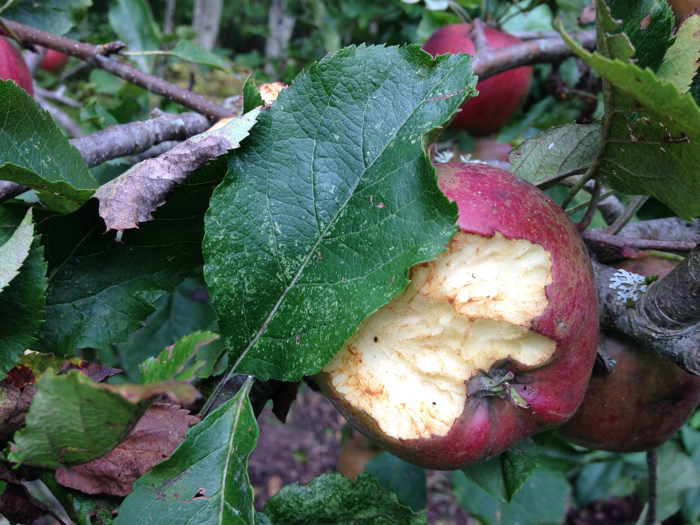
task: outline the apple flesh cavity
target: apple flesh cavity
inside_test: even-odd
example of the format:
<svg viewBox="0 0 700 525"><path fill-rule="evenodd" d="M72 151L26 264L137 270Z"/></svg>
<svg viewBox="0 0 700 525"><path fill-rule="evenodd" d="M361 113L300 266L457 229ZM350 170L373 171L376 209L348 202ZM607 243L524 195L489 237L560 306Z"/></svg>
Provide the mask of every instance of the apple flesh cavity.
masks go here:
<svg viewBox="0 0 700 525"><path fill-rule="evenodd" d="M451 128L466 131L476 137L488 136L497 132L512 118L527 96L532 78L532 67L524 66L498 74L477 83L478 96L466 101L450 125ZM475 48L471 35L471 24L455 24L441 27L424 44L423 49L434 56L447 53L463 53L474 54ZM486 27L484 33L489 46L494 49L500 49L522 42L518 38L498 30Z"/></svg>
<svg viewBox="0 0 700 525"><path fill-rule="evenodd" d="M25 90L32 96L34 92L32 76L25 61L17 49L4 37L0 36L0 78L6 80L12 80Z"/></svg>
<svg viewBox="0 0 700 525"><path fill-rule="evenodd" d="M317 376L318 383L349 422L375 442L403 460L429 469L454 470L494 457L529 435L560 425L574 413L583 397L595 358L598 335L598 303L591 263L577 230L555 202L543 192L505 170L484 164L450 163L436 166L440 189L459 206L458 232L435 260L415 265L410 271L411 282L404 292L366 319L351 338Z"/></svg>
<svg viewBox="0 0 700 525"><path fill-rule="evenodd" d="M48 71L56 71L63 67L67 63L69 59L68 55L66 55L58 51L52 49L48 49L40 66L41 69Z"/></svg>
<svg viewBox="0 0 700 525"><path fill-rule="evenodd" d="M638 452L650 450L669 440L691 417L700 401L700 377L688 374L669 360L631 340L618 335L601 334L600 345L615 362L612 375L593 375L581 406L571 420L557 430L560 435L571 442L593 449L615 452ZM667 259L649 257L624 262L620 267L644 275L657 275L664 276L676 265Z"/></svg>

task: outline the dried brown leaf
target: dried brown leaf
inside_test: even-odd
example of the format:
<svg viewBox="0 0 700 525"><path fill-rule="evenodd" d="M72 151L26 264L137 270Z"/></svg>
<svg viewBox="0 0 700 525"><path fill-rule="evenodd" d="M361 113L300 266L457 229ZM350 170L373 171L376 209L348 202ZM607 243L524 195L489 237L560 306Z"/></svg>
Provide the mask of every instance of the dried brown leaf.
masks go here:
<svg viewBox="0 0 700 525"><path fill-rule="evenodd" d="M0 383L0 443L5 444L12 436L12 435L24 425L26 415L37 390L36 386L32 385L27 385L22 390L13 386Z"/></svg>
<svg viewBox="0 0 700 525"><path fill-rule="evenodd" d="M126 439L120 445L107 455L94 461L71 468L61 468L56 471L56 481L62 485L89 494L103 493L118 496L128 495L134 482L161 461L169 457L184 439L185 434L190 427L199 422L199 418L192 416L189 412L175 405L155 403L145 414Z"/></svg>
<svg viewBox="0 0 700 525"><path fill-rule="evenodd" d="M106 366L80 359L71 359L63 362L60 369L57 373L58 375L66 373L71 370L79 370L84 375L98 382L102 382L122 372L122 370Z"/></svg>
<svg viewBox="0 0 700 525"><path fill-rule="evenodd" d="M7 482L4 492L0 496L0 515L4 516L11 524L32 524L42 516L50 513L45 504L33 497L12 470L6 464L0 463L0 480Z"/></svg>

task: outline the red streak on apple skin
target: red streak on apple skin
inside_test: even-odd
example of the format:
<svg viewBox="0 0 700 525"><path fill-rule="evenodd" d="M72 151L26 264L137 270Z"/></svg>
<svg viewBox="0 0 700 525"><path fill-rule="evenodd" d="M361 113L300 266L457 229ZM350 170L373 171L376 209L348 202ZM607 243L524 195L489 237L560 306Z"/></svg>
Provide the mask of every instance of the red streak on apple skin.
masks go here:
<svg viewBox="0 0 700 525"><path fill-rule="evenodd" d="M466 131L477 137L486 136L496 133L508 122L518 109L527 95L532 77L532 67L522 66L499 74L477 83L478 96L467 101L452 122L451 127ZM434 56L447 53L455 54L461 52L473 55L475 51L474 43L471 38L471 24L455 24L439 28L426 42L423 49ZM486 27L484 31L489 46L494 49L500 49L522 42L518 38L495 29Z"/></svg>
<svg viewBox="0 0 700 525"><path fill-rule="evenodd" d="M533 320L531 329L557 342L555 353L539 367L527 371L514 362L504 368L516 374L512 384L531 407L518 407L499 397L475 395L467 398L463 412L447 435L421 439L398 439L385 436L372 418L343 400L334 389L324 373L319 374L319 382L339 409L355 427L393 454L418 466L441 470L455 470L496 456L528 436L560 425L572 416L583 399L596 355L599 326L597 293L591 263L579 234L571 222L556 203L542 191L504 170L486 164L440 164L437 168L439 186L448 198L457 202L459 209L458 225L462 231L492 237L497 230L509 238L525 239L543 246L551 255L553 282L545 288L549 304L543 314Z"/></svg>
<svg viewBox="0 0 700 525"><path fill-rule="evenodd" d="M0 78L4 80L12 80L25 90L32 96L34 93L32 76L22 56L8 40L0 35Z"/></svg>
<svg viewBox="0 0 700 525"><path fill-rule="evenodd" d="M593 375L582 405L571 420L557 431L566 439L589 448L614 452L643 452L659 446L670 439L691 417L700 401L700 378L687 373L670 361L652 351L640 347L635 341L602 333L601 344L615 362L613 375L603 376ZM676 265L667 259L647 258L626 261L620 265L623 269L644 275L659 275L663 278Z"/></svg>

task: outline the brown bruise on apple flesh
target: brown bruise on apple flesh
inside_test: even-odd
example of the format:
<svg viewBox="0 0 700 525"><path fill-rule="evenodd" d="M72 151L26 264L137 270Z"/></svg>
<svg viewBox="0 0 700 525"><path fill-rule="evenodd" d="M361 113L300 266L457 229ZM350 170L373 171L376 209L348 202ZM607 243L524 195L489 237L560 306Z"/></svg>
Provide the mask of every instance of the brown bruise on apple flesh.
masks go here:
<svg viewBox="0 0 700 525"><path fill-rule="evenodd" d="M550 255L543 247L522 239L508 239L498 232L491 238L460 232L447 245L448 251L438 255L435 261L414 266L411 271L411 282L405 291L364 321L353 336L324 368L335 390L353 406L364 411L373 418L384 433L394 438L412 439L446 435L463 411L467 396L466 381L480 371L488 371L494 363L510 358L526 367L534 367L546 361L557 349L554 341L531 330L531 320L544 312L548 304L545 287L552 282Z"/></svg>

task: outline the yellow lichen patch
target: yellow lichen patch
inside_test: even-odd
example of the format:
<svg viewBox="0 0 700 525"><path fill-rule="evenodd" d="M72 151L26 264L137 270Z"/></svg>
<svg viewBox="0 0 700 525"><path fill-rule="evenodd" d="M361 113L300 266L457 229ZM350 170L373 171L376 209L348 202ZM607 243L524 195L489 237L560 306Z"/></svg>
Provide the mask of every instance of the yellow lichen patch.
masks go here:
<svg viewBox="0 0 700 525"><path fill-rule="evenodd" d="M467 394L465 381L481 370L488 371L494 363L510 358L527 366L535 366L547 360L555 350L555 342L530 330L532 318L542 314L548 305L544 287L551 282L551 264L549 255L543 248L528 241L507 239L498 232L492 239L461 232L448 244L448 251L437 256L437 260L414 267L411 274L412 282L402 294L364 321L332 361L324 367L335 389L351 404L373 417L383 432L392 437L407 439L446 435L463 410Z"/></svg>

